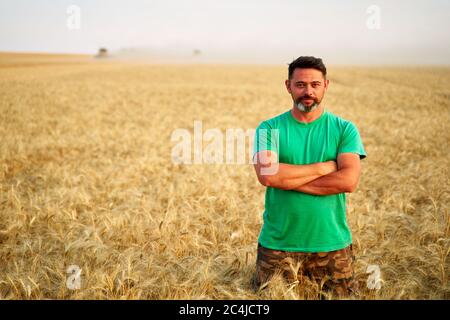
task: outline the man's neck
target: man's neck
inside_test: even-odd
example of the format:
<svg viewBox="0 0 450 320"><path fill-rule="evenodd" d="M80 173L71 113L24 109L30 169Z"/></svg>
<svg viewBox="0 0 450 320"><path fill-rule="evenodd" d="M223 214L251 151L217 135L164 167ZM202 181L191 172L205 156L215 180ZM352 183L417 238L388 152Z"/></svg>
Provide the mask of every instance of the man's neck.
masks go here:
<svg viewBox="0 0 450 320"><path fill-rule="evenodd" d="M301 111L294 105L292 109L291 108L291 113L296 120L300 122L307 123L309 123L317 119L321 116L324 111L322 105L321 105L316 109L310 112L303 112Z"/></svg>

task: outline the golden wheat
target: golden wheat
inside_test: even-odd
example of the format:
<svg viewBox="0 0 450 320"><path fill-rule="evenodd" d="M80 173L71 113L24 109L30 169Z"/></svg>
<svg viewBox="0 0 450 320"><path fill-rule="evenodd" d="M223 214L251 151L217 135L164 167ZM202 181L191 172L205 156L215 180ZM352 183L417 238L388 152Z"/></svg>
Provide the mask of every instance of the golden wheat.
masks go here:
<svg viewBox="0 0 450 320"><path fill-rule="evenodd" d="M102 62L80 57L71 58L0 54L0 135L0 299L313 299L320 288L302 279L288 285L277 276L261 293L252 291L251 280L255 267L257 237L261 227L264 196L264 188L258 183L251 165L222 164L175 165L171 159L171 133L178 127L192 131L194 120L202 120L204 128L255 128L261 121L291 108L290 98L282 86L288 70L283 66L157 65ZM348 220L353 233L357 273L364 279L367 265L380 265L383 283L379 291L363 290L362 299L450 299L450 217L449 212L450 68L427 67L391 68L329 66L331 84L324 101L329 110L355 123L359 128L368 156L362 163L363 171L358 190L348 196ZM70 264L81 267L81 289L69 290L66 284Z"/></svg>

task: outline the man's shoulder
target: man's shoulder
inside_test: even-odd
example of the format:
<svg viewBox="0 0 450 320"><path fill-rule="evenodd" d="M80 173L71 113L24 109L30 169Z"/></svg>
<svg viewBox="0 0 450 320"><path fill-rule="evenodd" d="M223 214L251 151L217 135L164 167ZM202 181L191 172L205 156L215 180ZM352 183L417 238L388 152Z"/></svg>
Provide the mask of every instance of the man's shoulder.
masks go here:
<svg viewBox="0 0 450 320"><path fill-rule="evenodd" d="M331 123L336 126L340 129L352 128L356 128L356 125L351 121L335 114L327 110L328 118L329 118Z"/></svg>

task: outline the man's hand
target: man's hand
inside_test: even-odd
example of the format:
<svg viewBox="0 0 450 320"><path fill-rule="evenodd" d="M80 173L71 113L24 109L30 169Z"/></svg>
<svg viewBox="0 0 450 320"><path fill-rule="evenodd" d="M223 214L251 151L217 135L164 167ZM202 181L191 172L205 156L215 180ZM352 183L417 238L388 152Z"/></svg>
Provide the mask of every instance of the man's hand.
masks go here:
<svg viewBox="0 0 450 320"><path fill-rule="evenodd" d="M330 173L338 171L337 170L337 165L336 161L330 160L332 161L329 161L317 163L321 165L323 171L323 175L326 175Z"/></svg>
<svg viewBox="0 0 450 320"><path fill-rule="evenodd" d="M332 161L322 162L305 165L296 165L281 163L278 162L278 156L276 152L267 150L259 152L255 156L256 163L254 165L256 173L261 184L265 186L277 188L285 190L292 190L300 186L337 170L336 162Z"/></svg>
<svg viewBox="0 0 450 320"><path fill-rule="evenodd" d="M337 163L338 165L338 171L330 173L315 180L295 188L294 190L305 193L316 195L325 195L342 193L347 192L354 192L358 184L361 170L359 154L351 153L342 153L338 155Z"/></svg>

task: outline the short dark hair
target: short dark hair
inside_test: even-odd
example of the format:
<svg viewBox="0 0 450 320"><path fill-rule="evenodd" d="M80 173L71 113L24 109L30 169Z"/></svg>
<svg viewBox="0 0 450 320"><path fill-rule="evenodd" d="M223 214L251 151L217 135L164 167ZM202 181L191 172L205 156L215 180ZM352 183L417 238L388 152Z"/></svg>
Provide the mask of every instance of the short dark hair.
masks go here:
<svg viewBox="0 0 450 320"><path fill-rule="evenodd" d="M326 68L321 58L317 58L312 56L300 56L289 64L288 73L288 78L291 79L293 73L296 68L310 68L315 69L321 71L325 79L326 77L326 72L327 74Z"/></svg>

